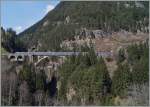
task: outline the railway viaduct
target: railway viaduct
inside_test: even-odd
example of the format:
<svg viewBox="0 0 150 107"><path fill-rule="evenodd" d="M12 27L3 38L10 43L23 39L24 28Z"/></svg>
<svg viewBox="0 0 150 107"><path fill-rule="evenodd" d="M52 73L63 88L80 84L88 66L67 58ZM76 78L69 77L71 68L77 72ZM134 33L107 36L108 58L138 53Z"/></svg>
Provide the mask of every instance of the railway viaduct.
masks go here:
<svg viewBox="0 0 150 107"><path fill-rule="evenodd" d="M33 57L36 56L38 57L38 61L37 62L44 58L51 56L63 57L64 56L69 56L82 54L86 54L88 52L14 52L16 53L12 53L2 54L8 57L8 59L10 59L12 61L24 61L25 57L28 57L31 62L33 61ZM100 57L111 57L112 55L112 53L110 52L96 52L97 56Z"/></svg>

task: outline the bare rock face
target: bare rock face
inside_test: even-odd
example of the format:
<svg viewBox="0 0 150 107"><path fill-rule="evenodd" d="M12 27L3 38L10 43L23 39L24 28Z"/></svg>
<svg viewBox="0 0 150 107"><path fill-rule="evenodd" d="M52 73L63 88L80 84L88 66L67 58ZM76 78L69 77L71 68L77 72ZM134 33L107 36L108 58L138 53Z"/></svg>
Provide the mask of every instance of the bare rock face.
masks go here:
<svg viewBox="0 0 150 107"><path fill-rule="evenodd" d="M104 60L106 65L111 79L113 78L113 75L117 68L118 68L117 63L116 61L112 59L112 61L107 61L105 58Z"/></svg>
<svg viewBox="0 0 150 107"><path fill-rule="evenodd" d="M44 69L45 74L47 78L46 79L47 83L48 81L49 83L54 75L55 71L51 68L48 67Z"/></svg>
<svg viewBox="0 0 150 107"><path fill-rule="evenodd" d="M16 72L18 75L23 68L23 66L21 65L17 66L16 67Z"/></svg>
<svg viewBox="0 0 150 107"><path fill-rule="evenodd" d="M68 89L68 93L66 93L66 95L68 102L72 100L73 96L76 95L76 91L71 87Z"/></svg>
<svg viewBox="0 0 150 107"><path fill-rule="evenodd" d="M65 20L66 25L67 24L70 23L70 17L68 15Z"/></svg>
<svg viewBox="0 0 150 107"><path fill-rule="evenodd" d="M104 38L109 36L113 33L109 32L104 32L103 30L99 29L95 29L91 30L84 28L82 28L80 32L80 36L83 36L87 38L94 38L92 39L97 38Z"/></svg>
<svg viewBox="0 0 150 107"><path fill-rule="evenodd" d="M49 23L49 21L45 21L43 24L43 27L47 26Z"/></svg>

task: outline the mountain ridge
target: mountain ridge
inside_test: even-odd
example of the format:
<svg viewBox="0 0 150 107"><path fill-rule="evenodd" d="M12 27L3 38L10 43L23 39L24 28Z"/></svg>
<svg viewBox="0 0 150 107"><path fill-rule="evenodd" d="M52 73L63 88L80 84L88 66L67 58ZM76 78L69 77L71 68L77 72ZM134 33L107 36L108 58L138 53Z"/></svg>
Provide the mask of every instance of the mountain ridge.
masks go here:
<svg viewBox="0 0 150 107"><path fill-rule="evenodd" d="M42 51L53 50L57 51L62 50L59 45L61 44L61 42L68 38L73 39L75 35L76 30L81 30L82 28L93 29L100 29L106 32L117 31L121 31L119 30L123 29L130 32L137 32L138 29L142 32L148 32L148 11L144 11L148 8L148 1L147 3L143 2L102 2L94 1L90 2L82 1L78 2L68 1L69 2L65 1L61 2L41 20L18 35L27 46L29 48L34 45L36 46L40 43L42 45L40 49L38 49ZM136 4L139 3L138 5Z"/></svg>

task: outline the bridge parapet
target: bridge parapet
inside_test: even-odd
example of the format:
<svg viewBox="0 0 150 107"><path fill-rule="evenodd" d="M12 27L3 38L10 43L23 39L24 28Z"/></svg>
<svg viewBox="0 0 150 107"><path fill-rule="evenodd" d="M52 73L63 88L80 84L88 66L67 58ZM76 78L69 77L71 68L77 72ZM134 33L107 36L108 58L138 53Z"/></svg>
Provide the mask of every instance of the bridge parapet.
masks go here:
<svg viewBox="0 0 150 107"><path fill-rule="evenodd" d="M17 52L13 53L3 54L4 55L8 55L6 56L11 55L18 55L31 56L35 55L36 56L67 56L74 55L85 54L89 52ZM96 52L96 54L104 56L102 55L110 55L113 53L109 52Z"/></svg>

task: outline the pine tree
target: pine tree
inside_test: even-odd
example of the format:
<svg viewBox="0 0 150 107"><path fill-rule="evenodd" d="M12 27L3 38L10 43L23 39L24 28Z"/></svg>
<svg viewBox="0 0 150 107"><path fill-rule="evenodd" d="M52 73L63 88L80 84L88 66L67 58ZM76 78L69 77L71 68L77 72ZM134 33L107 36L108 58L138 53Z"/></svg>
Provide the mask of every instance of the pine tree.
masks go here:
<svg viewBox="0 0 150 107"><path fill-rule="evenodd" d="M131 75L131 73L129 69L129 66L127 64L123 65L119 64L118 67L118 68L114 73L114 75L112 81L112 90L114 95L124 95L126 90L131 83L131 78L132 80Z"/></svg>

